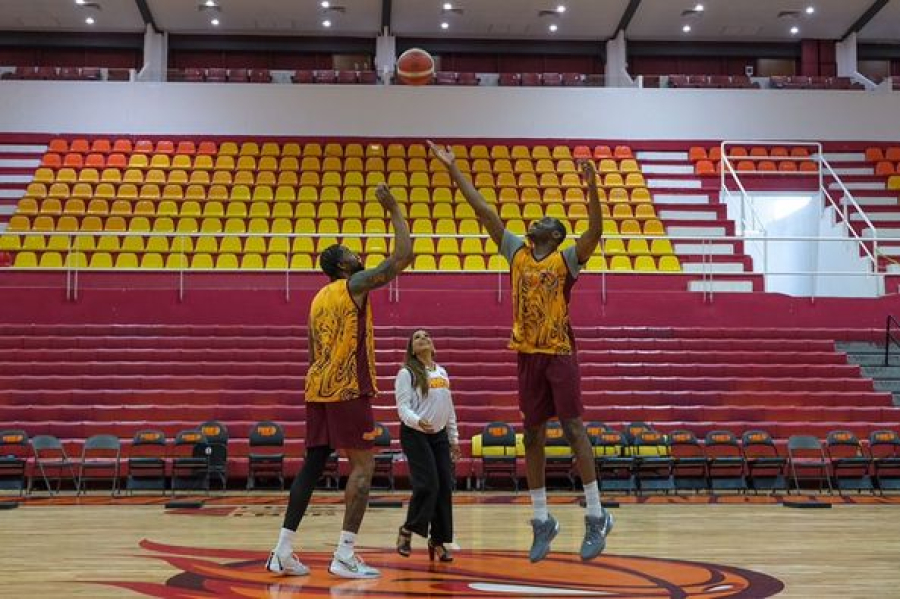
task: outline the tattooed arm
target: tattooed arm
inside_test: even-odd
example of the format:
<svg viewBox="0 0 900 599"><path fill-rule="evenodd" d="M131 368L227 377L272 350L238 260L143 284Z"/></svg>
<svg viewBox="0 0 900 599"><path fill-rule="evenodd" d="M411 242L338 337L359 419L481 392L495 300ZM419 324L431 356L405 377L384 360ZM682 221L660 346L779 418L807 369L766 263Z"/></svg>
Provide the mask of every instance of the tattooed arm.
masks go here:
<svg viewBox="0 0 900 599"><path fill-rule="evenodd" d="M391 255L373 268L364 270L352 275L349 280L349 290L355 302L360 305L368 292L372 290L385 285L398 276L401 271L411 264L413 257L410 231L397 202L385 184L380 184L376 190L377 199L389 214L394 230L394 249Z"/></svg>

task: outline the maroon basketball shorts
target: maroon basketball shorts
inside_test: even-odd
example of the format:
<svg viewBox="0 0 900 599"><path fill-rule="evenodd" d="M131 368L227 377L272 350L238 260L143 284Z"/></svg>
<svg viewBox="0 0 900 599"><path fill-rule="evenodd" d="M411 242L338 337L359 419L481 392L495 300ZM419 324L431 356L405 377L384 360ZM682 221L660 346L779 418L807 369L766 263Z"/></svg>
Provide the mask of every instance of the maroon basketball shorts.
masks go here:
<svg viewBox="0 0 900 599"><path fill-rule="evenodd" d="M538 426L554 417L565 419L580 417L584 411L581 399L580 378L577 357L574 353L570 355L562 355L518 353L519 406L524 418L524 427L529 428Z"/></svg>
<svg viewBox="0 0 900 599"><path fill-rule="evenodd" d="M372 449L375 435L375 426L370 397L364 396L353 400L333 402L306 402L306 447L328 446L333 449Z"/></svg>

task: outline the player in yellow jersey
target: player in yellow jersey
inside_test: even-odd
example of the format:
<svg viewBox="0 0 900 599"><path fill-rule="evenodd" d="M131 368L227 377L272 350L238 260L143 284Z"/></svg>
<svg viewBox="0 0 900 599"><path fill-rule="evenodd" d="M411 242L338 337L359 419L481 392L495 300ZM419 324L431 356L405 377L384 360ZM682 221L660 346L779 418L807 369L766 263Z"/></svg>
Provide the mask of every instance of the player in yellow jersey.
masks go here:
<svg viewBox="0 0 900 599"><path fill-rule="evenodd" d="M304 575L310 572L293 554L293 541L314 489L333 450L342 449L350 460L351 472L345 488L345 511L340 539L329 569L332 574L346 578L373 578L380 575L378 570L366 565L354 551L355 538L365 513L374 465L373 453L374 425L371 402L377 393L375 372L371 309L368 299L369 292L390 282L412 262L412 246L409 229L397 202L384 184L375 189L377 199L389 214L395 233L394 252L374 268L364 269L359 256L342 245L329 246L319 255L320 267L332 281L320 290L312 301L308 323L309 369L306 376L306 456L302 470L293 481L287 511L277 544L265 565L270 572L286 575Z"/></svg>
<svg viewBox="0 0 900 599"><path fill-rule="evenodd" d="M518 380L520 408L524 418L527 478L534 511L532 523L534 538L530 553L531 561L536 562L546 557L552 540L559 533L559 522L548 513L545 483L545 462L546 422L553 417L559 418L566 438L575 455L586 498L585 534L581 549L582 560L592 559L601 553L613 524L613 517L601 506L591 446L582 421L583 407L580 394L580 379L574 338L570 324L568 304L571 290L582 267L597 248L602 232L602 214L593 161L587 160L581 162L583 177L588 190L588 227L573 246L560 251L560 246L566 236L565 226L557 219L546 217L532 223L524 240L507 230L498 215L459 168L451 150L429 142L432 153L448 168L451 177L509 263L511 268L514 321L509 347L518 352Z"/></svg>

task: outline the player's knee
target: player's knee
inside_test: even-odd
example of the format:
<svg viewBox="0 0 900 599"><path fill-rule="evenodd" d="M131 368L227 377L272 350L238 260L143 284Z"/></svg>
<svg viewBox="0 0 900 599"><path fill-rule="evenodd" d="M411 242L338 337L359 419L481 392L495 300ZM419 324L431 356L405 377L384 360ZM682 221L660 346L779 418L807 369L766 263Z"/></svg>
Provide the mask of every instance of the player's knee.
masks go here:
<svg viewBox="0 0 900 599"><path fill-rule="evenodd" d="M545 430L543 426L539 427L526 428L523 441L526 449L541 447L545 444Z"/></svg>
<svg viewBox="0 0 900 599"><path fill-rule="evenodd" d="M573 419L566 419L561 421L564 436L571 447L586 435L583 424L580 418Z"/></svg>

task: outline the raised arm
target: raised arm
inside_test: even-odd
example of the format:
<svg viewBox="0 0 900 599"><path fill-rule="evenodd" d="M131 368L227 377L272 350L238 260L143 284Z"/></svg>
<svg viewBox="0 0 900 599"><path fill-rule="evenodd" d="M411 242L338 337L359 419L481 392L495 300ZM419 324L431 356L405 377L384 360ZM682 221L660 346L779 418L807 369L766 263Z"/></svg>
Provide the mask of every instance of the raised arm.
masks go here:
<svg viewBox="0 0 900 599"><path fill-rule="evenodd" d="M596 179L597 175L593 160L586 159L581 162L582 173L588 188L588 227L582 234L576 244L576 251L579 263L585 264L596 249L602 235L603 219Z"/></svg>
<svg viewBox="0 0 900 599"><path fill-rule="evenodd" d="M434 156L446 166L455 184L459 187L467 201L471 206L482 224L498 247L501 245L505 228L502 221L496 212L488 204L484 198L477 190L470 179L461 172L455 161L455 157L451 150L447 147L440 146L428 140L429 146Z"/></svg>
<svg viewBox="0 0 900 599"><path fill-rule="evenodd" d="M398 276L401 271L411 264L413 258L411 237L409 229L397 202L385 184L380 184L376 190L376 197L385 210L389 213L394 230L394 251L379 264L373 268L363 270L352 275L349 280L349 290L357 304L361 304L363 298L369 291L385 285Z"/></svg>

